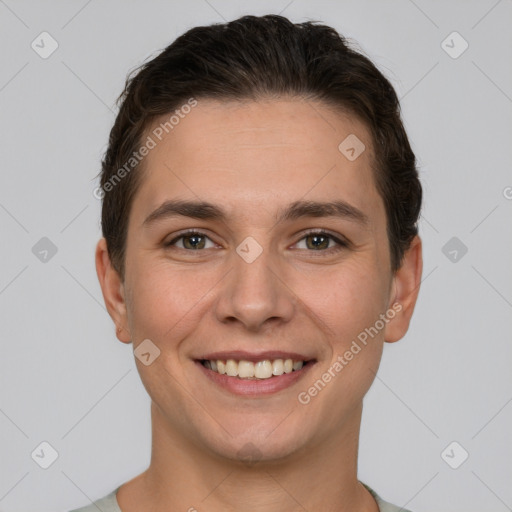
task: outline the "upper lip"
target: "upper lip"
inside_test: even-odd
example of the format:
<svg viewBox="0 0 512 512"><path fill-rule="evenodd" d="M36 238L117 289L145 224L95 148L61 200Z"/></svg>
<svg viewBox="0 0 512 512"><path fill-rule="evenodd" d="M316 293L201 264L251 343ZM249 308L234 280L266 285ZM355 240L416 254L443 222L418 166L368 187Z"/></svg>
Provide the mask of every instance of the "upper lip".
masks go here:
<svg viewBox="0 0 512 512"><path fill-rule="evenodd" d="M238 350L234 351L220 351L207 354L195 359L202 360L226 360L231 359L239 361L240 360L255 362L266 360L285 359L291 359L295 361L309 361L315 358L293 352L287 352L274 350L261 352L250 352Z"/></svg>

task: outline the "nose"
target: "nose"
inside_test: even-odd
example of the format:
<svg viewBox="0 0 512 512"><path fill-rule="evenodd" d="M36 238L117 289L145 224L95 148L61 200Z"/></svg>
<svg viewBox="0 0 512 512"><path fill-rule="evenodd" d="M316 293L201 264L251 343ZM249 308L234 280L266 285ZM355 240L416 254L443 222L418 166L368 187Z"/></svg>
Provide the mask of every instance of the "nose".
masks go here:
<svg viewBox="0 0 512 512"><path fill-rule="evenodd" d="M222 282L219 296L215 309L216 318L223 323L240 323L247 331L258 332L279 324L289 322L293 315L295 308L296 300L282 268L277 263L268 250L264 250L254 261L246 260L237 253L233 253L233 267Z"/></svg>

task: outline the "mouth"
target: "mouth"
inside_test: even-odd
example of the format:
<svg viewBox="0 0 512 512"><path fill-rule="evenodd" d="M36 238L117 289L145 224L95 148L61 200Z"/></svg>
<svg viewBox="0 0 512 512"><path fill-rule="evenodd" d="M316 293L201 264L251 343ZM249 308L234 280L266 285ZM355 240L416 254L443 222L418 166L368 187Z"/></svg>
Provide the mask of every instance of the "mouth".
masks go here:
<svg viewBox="0 0 512 512"><path fill-rule="evenodd" d="M234 352L229 355L217 354L194 360L203 373L212 381L231 392L240 395L254 395L274 393L290 386L295 383L305 375L317 361L298 354L270 354L252 356L248 354L237 356Z"/></svg>
<svg viewBox="0 0 512 512"><path fill-rule="evenodd" d="M267 359L256 362L245 360L236 360L232 359L222 360L199 360L204 367L213 371L221 375L226 375L230 377L236 377L240 379L247 379L258 380L267 379L301 370L309 361L286 359L278 359L271 360Z"/></svg>

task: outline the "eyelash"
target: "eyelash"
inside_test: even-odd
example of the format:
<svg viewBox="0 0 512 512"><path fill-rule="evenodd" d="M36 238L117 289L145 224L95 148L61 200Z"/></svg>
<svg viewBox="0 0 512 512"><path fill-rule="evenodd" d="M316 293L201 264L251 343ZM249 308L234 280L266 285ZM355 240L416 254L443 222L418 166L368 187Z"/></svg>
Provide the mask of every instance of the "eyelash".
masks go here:
<svg viewBox="0 0 512 512"><path fill-rule="evenodd" d="M321 230L312 230L303 234L302 238L298 240L298 243L309 236L314 235L326 237L338 244L337 246L326 249L320 249L317 251L315 250L305 249L309 252L330 253L335 253L348 247L349 247L349 243L334 236L328 232ZM170 248L175 245L176 242L183 238L191 237L197 235L210 239L210 237L203 232L191 229L182 233L169 242L165 244L165 248ZM196 250L183 248L176 248L189 252L199 252L206 249L200 249Z"/></svg>

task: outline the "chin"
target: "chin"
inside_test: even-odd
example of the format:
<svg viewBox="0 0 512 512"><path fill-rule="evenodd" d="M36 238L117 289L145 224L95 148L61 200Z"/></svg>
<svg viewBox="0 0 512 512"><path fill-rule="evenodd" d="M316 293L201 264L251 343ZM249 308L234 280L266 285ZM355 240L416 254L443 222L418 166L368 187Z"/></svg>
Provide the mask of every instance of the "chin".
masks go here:
<svg viewBox="0 0 512 512"><path fill-rule="evenodd" d="M263 463L281 462L299 453L306 443L302 433L298 435L287 430L276 428L279 422L275 422L271 428L245 430L237 436L226 437L213 447L210 440L210 449L219 456L226 459L239 462L248 467Z"/></svg>

